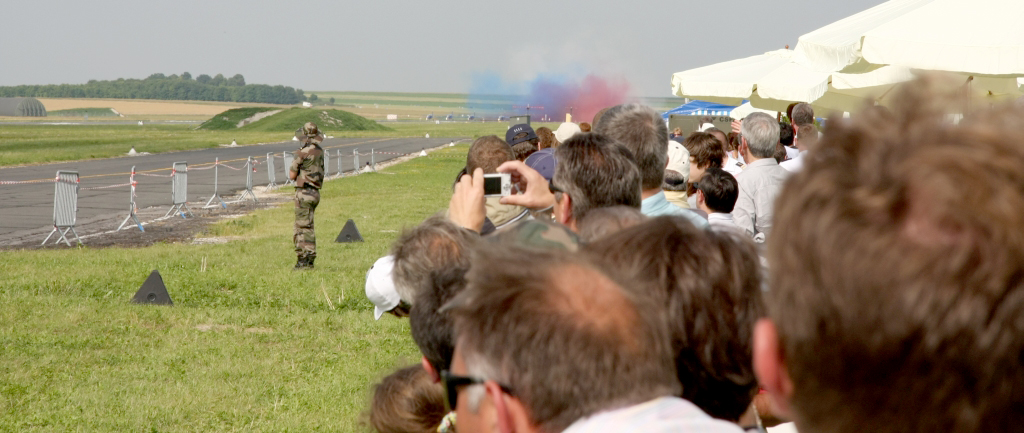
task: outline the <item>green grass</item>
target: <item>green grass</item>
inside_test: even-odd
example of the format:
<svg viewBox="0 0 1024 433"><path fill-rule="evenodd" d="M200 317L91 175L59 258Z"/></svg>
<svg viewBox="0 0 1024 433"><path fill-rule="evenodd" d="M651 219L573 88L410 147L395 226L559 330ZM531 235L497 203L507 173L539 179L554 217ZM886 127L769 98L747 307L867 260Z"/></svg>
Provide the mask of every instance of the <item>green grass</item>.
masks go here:
<svg viewBox="0 0 1024 433"><path fill-rule="evenodd" d="M292 108L267 117L240 128L247 131L264 131L287 132L297 130L296 125L300 126L308 122L314 122L325 131L390 131L391 129L376 122L346 111L333 109Z"/></svg>
<svg viewBox="0 0 1024 433"><path fill-rule="evenodd" d="M8 166L124 156L133 145L138 152L156 153L216 147L236 140L241 145L257 143L289 141L301 123L296 123L284 132L241 129L218 131L197 130L191 125L163 125L147 124L143 126L129 125L0 125L0 167ZM338 131L328 127L323 128L326 134L338 137L422 137L426 134L436 137L464 137L471 138L493 134L503 137L508 125L504 123L465 123L443 122L439 125L427 122L389 122L390 131Z"/></svg>
<svg viewBox="0 0 1024 433"><path fill-rule="evenodd" d="M143 249L70 249L0 252L0 393L0 431L158 431L163 432L210 431L364 431L359 422L373 383L396 367L418 361L419 355L409 336L407 322L388 316L374 322L371 303L363 296L364 273L387 249L399 231L446 207L452 176L464 165L465 144L387 169L390 174L366 174L326 183L317 213L318 257L315 271L293 272L294 256L291 245L292 210L288 205L220 223L211 228L210 234L245 238L221 245L161 244ZM159 269L176 305L169 307L131 305L128 301L152 269ZM348 218L354 219L366 243L342 244L331 242ZM205 257L207 271L199 270Z"/></svg>
<svg viewBox="0 0 1024 433"><path fill-rule="evenodd" d="M233 130L238 129L238 123L259 113L279 109L274 107L243 107L241 108L231 109L214 116L199 126L199 129L208 130Z"/></svg>

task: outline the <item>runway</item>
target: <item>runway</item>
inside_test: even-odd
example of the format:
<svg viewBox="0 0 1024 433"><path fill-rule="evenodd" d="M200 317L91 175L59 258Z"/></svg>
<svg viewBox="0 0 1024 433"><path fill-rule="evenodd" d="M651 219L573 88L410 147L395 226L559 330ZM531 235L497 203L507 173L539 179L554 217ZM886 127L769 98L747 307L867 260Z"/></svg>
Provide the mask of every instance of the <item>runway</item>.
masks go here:
<svg viewBox="0 0 1024 433"><path fill-rule="evenodd" d="M8 168L0 168L0 246L4 245L4 239L17 238L18 234L52 228L53 220L54 185L51 181L59 170L78 171L80 178L77 219L81 222L117 214L128 216L130 189L127 185L105 189L89 189L128 183L133 165L136 172L136 204L139 209L155 206L171 207L171 167L174 162L186 161L189 165L187 198L190 207L202 207L213 194L215 170L218 177L218 194L227 201L244 189L246 181L245 160L250 156L259 158L253 176L253 186L266 186L269 182L268 168L265 162L268 152L275 155L275 175L278 186L283 184L287 176L282 157L284 151L294 152L299 146L294 140L280 143L208 149ZM362 154L375 153L375 162L381 162L458 140L451 138L407 138L334 138L325 140L321 145L329 155L328 175L337 174L341 162L341 172L354 170L353 149ZM6 181L36 181L44 182L23 184L1 184ZM223 165L214 170L209 168L218 157ZM370 156L359 156L360 166L370 161Z"/></svg>

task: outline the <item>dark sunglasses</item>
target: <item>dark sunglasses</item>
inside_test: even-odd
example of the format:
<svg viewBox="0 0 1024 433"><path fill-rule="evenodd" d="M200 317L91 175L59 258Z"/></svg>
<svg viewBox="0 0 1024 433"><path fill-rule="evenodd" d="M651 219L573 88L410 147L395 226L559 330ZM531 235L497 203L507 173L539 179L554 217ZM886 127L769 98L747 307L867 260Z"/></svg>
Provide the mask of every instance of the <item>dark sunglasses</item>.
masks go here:
<svg viewBox="0 0 1024 433"><path fill-rule="evenodd" d="M563 190L555 185L552 180L548 182L549 186L549 190L552 194L559 193L564 193L564 190Z"/></svg>
<svg viewBox="0 0 1024 433"><path fill-rule="evenodd" d="M449 411L453 410L457 407L458 393L459 388L470 385L481 384L485 383L487 379L468 376L453 375L447 370L441 371L441 378L444 385L446 396L446 401ZM511 388L502 384L498 384L502 391L509 395L514 395Z"/></svg>

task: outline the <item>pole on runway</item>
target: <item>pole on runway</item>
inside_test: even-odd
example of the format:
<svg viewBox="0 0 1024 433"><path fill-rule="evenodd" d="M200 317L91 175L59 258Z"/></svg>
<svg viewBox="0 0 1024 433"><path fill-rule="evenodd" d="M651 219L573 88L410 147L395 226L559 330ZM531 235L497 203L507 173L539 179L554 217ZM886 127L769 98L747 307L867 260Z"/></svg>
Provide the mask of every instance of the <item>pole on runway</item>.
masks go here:
<svg viewBox="0 0 1024 433"><path fill-rule="evenodd" d="M144 232L144 229L137 216L137 206L135 201L136 193L135 166L133 166L131 170L130 179L130 207L129 214L120 225L117 230L121 230L130 220L134 222L140 231Z"/></svg>

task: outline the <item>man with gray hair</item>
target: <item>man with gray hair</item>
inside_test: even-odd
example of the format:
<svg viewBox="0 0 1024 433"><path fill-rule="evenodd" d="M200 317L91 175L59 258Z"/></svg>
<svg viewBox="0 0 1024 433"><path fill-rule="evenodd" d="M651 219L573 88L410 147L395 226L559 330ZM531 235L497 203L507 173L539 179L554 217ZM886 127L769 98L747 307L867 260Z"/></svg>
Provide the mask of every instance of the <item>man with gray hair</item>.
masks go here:
<svg viewBox="0 0 1024 433"><path fill-rule="evenodd" d="M551 209L555 220L578 233L578 221L593 209L620 205L636 208L641 206L641 177L635 157L626 147L607 136L593 133L581 133L573 136L555 150L556 165L554 175L550 183L536 171L519 161L509 161L499 166L498 171L511 173L513 182L518 184L520 193L501 198L501 203L519 205L536 210ZM483 172L477 169L472 176L465 175L456 186L450 206L449 216L457 225L480 232L483 220L479 206L483 193Z"/></svg>
<svg viewBox="0 0 1024 433"><path fill-rule="evenodd" d="M779 166L773 155L779 142L779 124L775 119L765 113L753 113L742 121L740 152L747 164L746 168L736 176L739 187L739 194L732 215L735 224L744 230L758 242L764 242L769 234L772 224L774 202L790 172Z"/></svg>
<svg viewBox="0 0 1024 433"><path fill-rule="evenodd" d="M456 343L451 370L442 373L448 403L457 413L458 431L475 432L565 433L616 432L741 432L736 425L709 417L693 404L676 396L681 390L675 372L666 319L649 301L625 292L620 280L577 254L562 251L529 249L505 245L474 250L465 290L445 307L454 318ZM531 257L532 266L507 266L507 257Z"/></svg>
<svg viewBox="0 0 1024 433"><path fill-rule="evenodd" d="M414 228L405 230L392 246L393 266L392 276L395 288L401 300L410 305L414 303L419 291L430 282L431 273L455 267L468 267L470 249L480 237L453 223L443 216L438 215L430 217Z"/></svg>
<svg viewBox="0 0 1024 433"><path fill-rule="evenodd" d="M709 227L707 220L691 210L681 208L668 202L662 187L668 162L668 134L667 127L660 114L648 106L634 103L621 105L613 107L606 112L597 126L596 132L606 135L626 146L635 156L641 175L643 189L642 193L643 201L641 210L646 216L677 215L682 216L699 228Z"/></svg>

